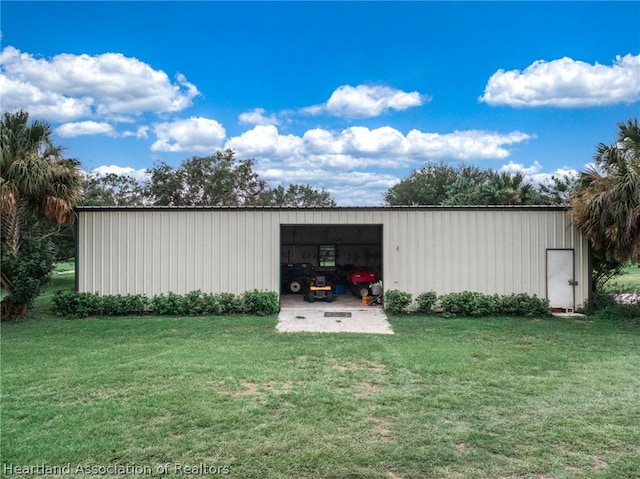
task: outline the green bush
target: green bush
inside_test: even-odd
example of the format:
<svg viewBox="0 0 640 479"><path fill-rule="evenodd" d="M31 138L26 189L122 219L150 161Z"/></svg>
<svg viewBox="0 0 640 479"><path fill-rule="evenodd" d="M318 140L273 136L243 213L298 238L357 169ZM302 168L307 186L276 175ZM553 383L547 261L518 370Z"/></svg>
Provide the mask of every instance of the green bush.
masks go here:
<svg viewBox="0 0 640 479"><path fill-rule="evenodd" d="M206 303L205 298L201 290L197 290L186 293L183 298L183 303L181 306L186 310L188 315L201 315L207 313L206 308Z"/></svg>
<svg viewBox="0 0 640 479"><path fill-rule="evenodd" d="M498 314L516 316L534 317L543 316L551 316L551 311L548 299L538 297L536 294L532 296L525 293L501 296L500 301Z"/></svg>
<svg viewBox="0 0 640 479"><path fill-rule="evenodd" d="M537 296L524 293L507 295L489 295L476 292L465 291L461 292L445 294L439 298L442 311L445 316L458 315L476 317L500 315L522 316L531 317L550 316L551 312L548 300Z"/></svg>
<svg viewBox="0 0 640 479"><path fill-rule="evenodd" d="M55 259L55 249L52 242L48 239L43 239L27 236L21 239L21 246L16 259L3 246L2 253L2 271L5 276L10 279L13 285L9 298L13 303L30 305L36 297L40 295L44 286L49 282Z"/></svg>
<svg viewBox="0 0 640 479"><path fill-rule="evenodd" d="M151 309L155 315L187 315L189 311L187 302L184 296L169 291L166 295L161 293L153 296L151 299Z"/></svg>
<svg viewBox="0 0 640 479"><path fill-rule="evenodd" d="M145 295L137 294L130 294L126 295L108 295L100 296L100 314L106 316L116 316L131 315L135 314L139 315L144 313L148 307L149 300Z"/></svg>
<svg viewBox="0 0 640 479"><path fill-rule="evenodd" d="M102 306L102 298L96 293L81 293L73 291L63 290L59 290L54 295L53 301L58 315L69 317L86 317L100 314Z"/></svg>
<svg viewBox="0 0 640 479"><path fill-rule="evenodd" d="M444 295L439 299L442 307L443 313L451 315L459 314L463 316L472 316L474 317L496 315L499 310L498 306L500 301L499 296L495 295L487 295L480 293L467 291L456 293L451 293Z"/></svg>
<svg viewBox="0 0 640 479"><path fill-rule="evenodd" d="M245 292L242 297L242 301L244 308L248 314L251 314L259 316L264 316L278 313L280 308L279 303L279 298L277 292L264 292L256 290Z"/></svg>
<svg viewBox="0 0 640 479"><path fill-rule="evenodd" d="M616 298L616 293L600 291L602 292L595 293L591 299L580 312L599 320L615 320L640 319L640 302L619 302Z"/></svg>
<svg viewBox="0 0 640 479"><path fill-rule="evenodd" d="M408 306L412 303L412 296L410 293L402 292L398 290L390 290L385 293L384 298L384 307L387 312L394 314L406 314Z"/></svg>
<svg viewBox="0 0 640 479"><path fill-rule="evenodd" d="M437 295L435 291L427 291L429 292L422 293L416 297L417 308L417 312L423 314L432 314L435 305L437 301Z"/></svg>
<svg viewBox="0 0 640 479"><path fill-rule="evenodd" d="M81 293L73 291L62 290L55 293L54 302L58 315L70 317L83 317L100 315L107 316L138 315L151 311L157 315L172 315L176 316L195 315L210 315L251 314L261 316L273 314L279 312L279 298L278 293L274 292L249 291L240 296L229 293L204 293L198 290L181 295L170 292L166 294L157 294L150 299L140 294L118 295L107 295L101 296L96 293Z"/></svg>

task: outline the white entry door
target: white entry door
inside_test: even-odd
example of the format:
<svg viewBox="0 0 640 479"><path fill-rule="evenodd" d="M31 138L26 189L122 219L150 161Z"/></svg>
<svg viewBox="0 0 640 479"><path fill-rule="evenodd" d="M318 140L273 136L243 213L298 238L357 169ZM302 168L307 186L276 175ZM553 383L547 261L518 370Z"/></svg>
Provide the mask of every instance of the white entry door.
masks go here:
<svg viewBox="0 0 640 479"><path fill-rule="evenodd" d="M552 308L560 308L569 311L573 311L574 307L574 288L576 284L574 278L574 251L570 249L549 249L547 252L547 297Z"/></svg>

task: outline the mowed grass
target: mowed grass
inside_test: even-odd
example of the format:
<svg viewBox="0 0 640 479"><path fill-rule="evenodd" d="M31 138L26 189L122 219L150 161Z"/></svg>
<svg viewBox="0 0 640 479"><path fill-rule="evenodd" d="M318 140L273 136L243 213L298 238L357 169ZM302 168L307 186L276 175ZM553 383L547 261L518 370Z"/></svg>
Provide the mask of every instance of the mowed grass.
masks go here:
<svg viewBox="0 0 640 479"><path fill-rule="evenodd" d="M618 290L634 292L640 292L640 265L633 264L626 267L621 275L616 277L612 281L612 285L607 288L614 291Z"/></svg>
<svg viewBox="0 0 640 479"><path fill-rule="evenodd" d="M39 305L41 319L2 325L1 454L5 476L9 465L77 466L148 465L154 477L212 477L211 468L220 467L233 478L632 478L640 476L640 327L634 323L562 319L491 318L487 319L448 319L411 316L391 318L395 336L344 334L284 334L275 332L276 317L179 318L159 317L69 320L46 317L46 306ZM177 465L197 467L188 474ZM168 462L170 474L159 474Z"/></svg>

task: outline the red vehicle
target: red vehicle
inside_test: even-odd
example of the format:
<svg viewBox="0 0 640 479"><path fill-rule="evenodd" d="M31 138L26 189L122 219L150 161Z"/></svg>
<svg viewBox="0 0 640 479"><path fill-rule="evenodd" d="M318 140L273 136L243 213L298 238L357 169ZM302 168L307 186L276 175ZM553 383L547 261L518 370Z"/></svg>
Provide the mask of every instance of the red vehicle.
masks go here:
<svg viewBox="0 0 640 479"><path fill-rule="evenodd" d="M376 282L376 277L375 273L367 269L361 268L356 268L346 273L347 278L350 288L354 295L361 297L365 297L370 295L370 284Z"/></svg>

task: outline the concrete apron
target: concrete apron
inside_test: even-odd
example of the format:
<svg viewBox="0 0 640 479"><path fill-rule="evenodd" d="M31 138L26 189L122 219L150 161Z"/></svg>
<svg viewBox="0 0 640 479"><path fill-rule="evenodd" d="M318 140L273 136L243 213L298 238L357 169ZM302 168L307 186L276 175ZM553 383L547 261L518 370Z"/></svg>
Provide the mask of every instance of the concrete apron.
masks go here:
<svg viewBox="0 0 640 479"><path fill-rule="evenodd" d="M304 302L302 295L281 295L281 307L276 328L278 332L306 332L329 333L355 333L378 334L394 334L381 305L369 306L362 304L361 299L348 295L338 295L334 302L317 301L313 303Z"/></svg>

